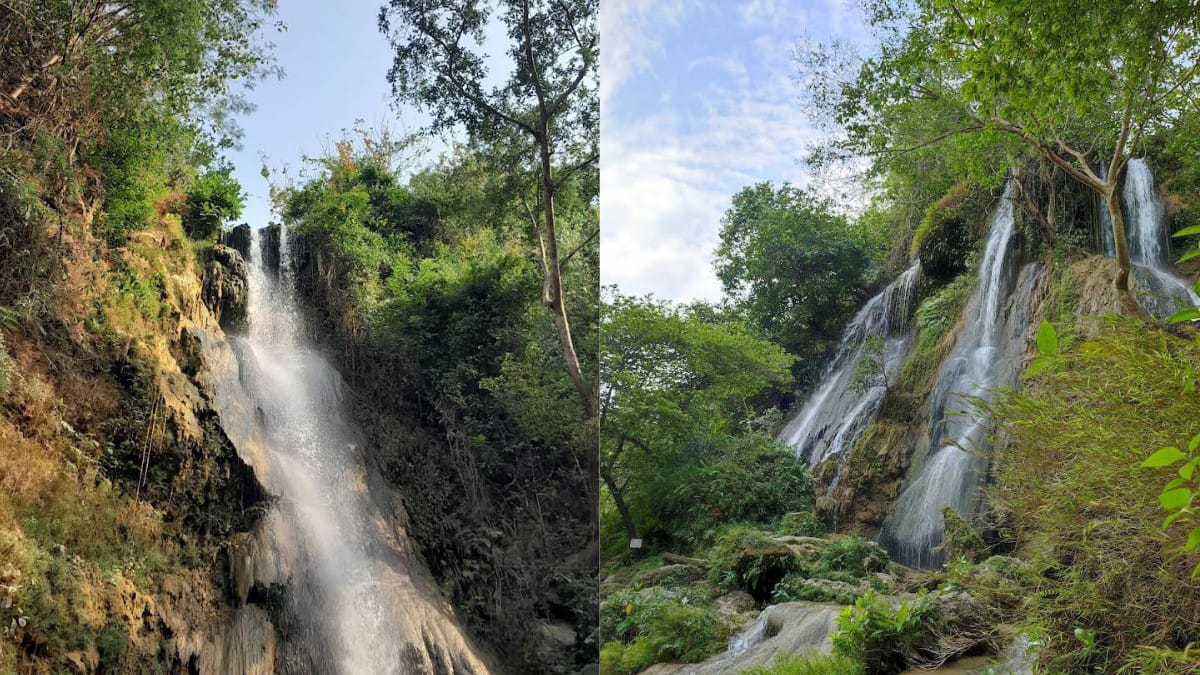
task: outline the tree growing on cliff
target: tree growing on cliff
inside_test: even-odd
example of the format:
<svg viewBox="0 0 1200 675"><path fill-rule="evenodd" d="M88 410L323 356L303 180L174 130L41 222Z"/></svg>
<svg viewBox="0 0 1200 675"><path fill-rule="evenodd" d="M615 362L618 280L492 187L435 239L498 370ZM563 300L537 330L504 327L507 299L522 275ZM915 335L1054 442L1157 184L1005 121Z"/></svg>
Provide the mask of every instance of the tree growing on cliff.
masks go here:
<svg viewBox="0 0 1200 675"><path fill-rule="evenodd" d="M884 33L880 54L863 62L851 81L833 82L819 101L846 132L841 149L879 158L950 143L958 153L990 153L993 164L1002 162L994 153L1007 137L1013 146L1038 156L1097 194L1110 213L1119 270L1114 283L1128 312L1140 312L1129 287L1130 264L1118 187L1126 163L1142 149L1145 138L1192 105L1200 82L1200 14L1191 0L1139 3L1105 0L1082 4L1064 0L1030 3L1017 0L882 0L871 5L871 22Z"/></svg>
<svg viewBox="0 0 1200 675"><path fill-rule="evenodd" d="M561 266L569 256L559 252L564 224L558 218L555 201L563 182L579 172L594 171L598 161L598 0L391 0L379 13L380 28L392 42L396 54L388 78L397 99L421 106L433 116L433 130L447 130L462 125L473 137L484 138L509 150L514 163L507 169L527 187L519 191L522 208L536 237L543 271L543 301L556 321L563 358L580 399L585 418L595 417L598 407L596 390L582 370L570 326ZM488 29L503 28L508 39L507 57L512 70L504 82L491 85L489 59L483 47Z"/></svg>
<svg viewBox="0 0 1200 675"><path fill-rule="evenodd" d="M715 261L716 272L728 296L745 311L747 320L763 334L803 360L802 366L810 372L821 354L836 338L845 320L854 312L869 281L873 259L871 248L843 217L834 213L829 204L792 185L773 186L765 181L743 189L735 195L723 219Z"/></svg>
<svg viewBox="0 0 1200 675"><path fill-rule="evenodd" d="M210 240L215 238L225 224L241 215L245 201L245 196L240 185L232 175L233 166L225 164L210 169L196 178L189 187L182 223L189 237L198 240Z"/></svg>

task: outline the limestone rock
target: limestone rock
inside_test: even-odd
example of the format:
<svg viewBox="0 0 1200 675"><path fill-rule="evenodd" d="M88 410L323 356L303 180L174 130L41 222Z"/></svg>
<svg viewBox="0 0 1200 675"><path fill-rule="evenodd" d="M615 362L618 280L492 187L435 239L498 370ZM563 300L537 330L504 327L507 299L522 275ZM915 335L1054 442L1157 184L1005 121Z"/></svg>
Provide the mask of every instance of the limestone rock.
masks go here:
<svg viewBox="0 0 1200 675"><path fill-rule="evenodd" d="M756 604L754 598L747 593L742 591L733 591L717 598L715 602L718 612L725 616L732 616L755 609Z"/></svg>
<svg viewBox="0 0 1200 675"><path fill-rule="evenodd" d="M231 247L217 244L210 251L204 272L203 299L224 330L237 332L244 329L247 316L248 288L248 268L241 254Z"/></svg>
<svg viewBox="0 0 1200 675"><path fill-rule="evenodd" d="M767 609L765 639L739 653L725 652L699 664L658 664L645 671L642 675L718 675L738 673L757 667L768 666L780 655L827 654L833 650L831 636L835 628L834 620L843 609L842 605L805 602L788 602Z"/></svg>
<svg viewBox="0 0 1200 675"><path fill-rule="evenodd" d="M277 223L272 223L262 230L259 242L261 249L260 253L267 269L276 274L280 272L280 255L282 240L282 226Z"/></svg>

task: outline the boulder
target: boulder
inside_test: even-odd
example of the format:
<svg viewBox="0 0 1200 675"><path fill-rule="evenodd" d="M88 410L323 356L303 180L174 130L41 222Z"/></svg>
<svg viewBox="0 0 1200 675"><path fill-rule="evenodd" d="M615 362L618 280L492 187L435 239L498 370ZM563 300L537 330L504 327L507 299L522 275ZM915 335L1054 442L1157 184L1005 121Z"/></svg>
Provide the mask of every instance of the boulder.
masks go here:
<svg viewBox="0 0 1200 675"><path fill-rule="evenodd" d="M723 616L734 616L754 609L756 605L754 598L748 593L741 591L734 591L718 597L715 601L715 604L719 613Z"/></svg>

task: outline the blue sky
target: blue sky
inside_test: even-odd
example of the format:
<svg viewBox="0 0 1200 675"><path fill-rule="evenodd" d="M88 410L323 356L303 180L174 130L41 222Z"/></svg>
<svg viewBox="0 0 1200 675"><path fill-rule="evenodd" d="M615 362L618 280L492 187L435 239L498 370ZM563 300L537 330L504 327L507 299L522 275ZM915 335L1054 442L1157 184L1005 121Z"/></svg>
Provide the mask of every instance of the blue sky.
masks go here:
<svg viewBox="0 0 1200 675"><path fill-rule="evenodd" d="M798 162L820 134L801 111L793 52L798 39L825 41L832 37L868 44L861 13L853 0L601 0L601 161L602 277L605 284L617 284L624 293L683 300L720 297L720 286L710 266L720 221L732 195L743 186L761 180L810 184L809 172Z"/></svg>
<svg viewBox="0 0 1200 675"><path fill-rule="evenodd" d="M286 77L259 82L248 97L258 110L238 119L244 133L241 150L226 154L235 165L235 175L249 196L242 220L256 227L265 224L269 218L268 185L260 174L264 154L273 170L288 164L293 176L300 167L302 155L320 155L343 130L353 127L356 119L362 119L370 127L386 125L395 130L422 125L427 120L409 107L401 114L392 109L386 74L391 62L391 50L384 35L377 30L376 16L381 3L374 0L345 2L286 1L279 3L279 17L287 26L287 31L268 35L276 46L275 55Z"/></svg>

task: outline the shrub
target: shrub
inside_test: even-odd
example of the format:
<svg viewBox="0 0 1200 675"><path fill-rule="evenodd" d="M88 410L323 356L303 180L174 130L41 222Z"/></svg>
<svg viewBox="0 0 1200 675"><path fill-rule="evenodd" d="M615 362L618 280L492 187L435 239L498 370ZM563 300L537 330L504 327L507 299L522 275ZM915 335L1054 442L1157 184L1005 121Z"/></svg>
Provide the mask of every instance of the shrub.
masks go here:
<svg viewBox="0 0 1200 675"><path fill-rule="evenodd" d="M129 643L128 630L125 625L114 622L109 622L96 633L96 646L99 656L99 661L102 667L111 669L116 667L128 649Z"/></svg>
<svg viewBox="0 0 1200 675"><path fill-rule="evenodd" d="M909 655L914 652L925 635L934 613L923 592L915 602L895 605L887 599L870 592L858 599L853 606L847 607L836 620L838 630L833 636L834 653L854 659L864 664L867 672L884 675L903 672L908 665Z"/></svg>
<svg viewBox="0 0 1200 675"><path fill-rule="evenodd" d="M232 166L227 165L211 169L195 179L189 187L186 202L186 209L182 219L182 224L189 237L196 240L214 240L224 224L240 216L244 206L245 196L240 185L232 175Z"/></svg>
<svg viewBox="0 0 1200 675"><path fill-rule="evenodd" d="M800 574L792 573L785 576L775 587L772 592L771 601L776 604L794 601L829 602L848 605L853 603L869 590L869 586L840 580L812 579Z"/></svg>
<svg viewBox="0 0 1200 675"><path fill-rule="evenodd" d="M725 624L714 606L700 601L699 596L657 588L629 590L610 595L601 605L601 635L607 642L601 659L608 662L606 673L637 673L657 661L697 662L723 650L729 637L729 627Z"/></svg>
<svg viewBox="0 0 1200 675"><path fill-rule="evenodd" d="M1042 666L1053 672L1113 672L1139 647L1182 649L1195 639L1194 627L1200 620L1200 586L1189 577L1196 558L1177 554L1179 534L1161 531L1164 515L1157 498L1166 477L1163 472L1138 468L1150 451L1192 437L1200 410L1200 400L1179 385L1200 365L1200 352L1193 343L1149 323L1116 319L1101 325L1095 335L1074 347L1063 347L1053 366L1041 372L1020 391L997 400L993 413L1006 420L1010 447L996 458L997 487L993 505L1018 539L1018 552L1044 572L1038 593L1029 595L1021 612L1046 629L1039 657Z"/></svg>
<svg viewBox="0 0 1200 675"><path fill-rule="evenodd" d="M779 520L776 530L780 535L818 537L824 535L826 529L824 523L811 511L786 513Z"/></svg>
<svg viewBox="0 0 1200 675"><path fill-rule="evenodd" d="M911 257L920 257L923 275L936 280L949 280L966 271L970 266L970 260L978 241L977 232L981 230L987 216L987 209L993 201L990 192L965 180L955 185L937 201L930 205L914 233L910 250Z"/></svg>
<svg viewBox="0 0 1200 675"><path fill-rule="evenodd" d="M888 554L880 545L858 536L832 539L823 551L814 568L811 572L811 576L832 578L826 575L833 573L848 574L855 577L862 577L886 570L889 562Z"/></svg>
<svg viewBox="0 0 1200 675"><path fill-rule="evenodd" d="M722 527L736 523L773 530L780 521L780 514L806 514L810 521L801 524L802 515L792 515L789 522L801 526L806 534L820 534L824 529L812 514L815 502L814 480L806 463L764 434L720 438L724 447L712 448L709 454L717 456L715 460L687 467L675 478L676 487L664 496L658 510L660 517L659 528L664 535L698 548L710 545Z"/></svg>
<svg viewBox="0 0 1200 675"><path fill-rule="evenodd" d="M726 589L742 589L761 601L768 598L775 587L787 574L799 570L801 560L788 546L773 539L770 535L759 530L741 526L731 528L719 536L709 555L709 578Z"/></svg>

